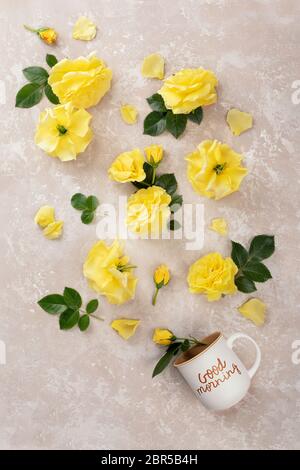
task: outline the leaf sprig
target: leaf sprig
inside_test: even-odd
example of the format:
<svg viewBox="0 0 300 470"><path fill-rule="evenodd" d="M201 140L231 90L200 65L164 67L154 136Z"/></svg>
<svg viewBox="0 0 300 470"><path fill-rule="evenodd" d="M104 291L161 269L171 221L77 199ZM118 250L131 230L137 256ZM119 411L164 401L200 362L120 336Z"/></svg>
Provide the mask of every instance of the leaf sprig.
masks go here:
<svg viewBox="0 0 300 470"><path fill-rule="evenodd" d="M185 338L179 338L174 335L171 339L171 344L167 348L166 352L160 359L156 365L154 369L152 374L152 378L161 373L180 352L185 352L192 347L198 345L206 346L206 344L200 341L193 337Z"/></svg>
<svg viewBox="0 0 300 470"><path fill-rule="evenodd" d="M250 293L257 290L255 282L264 282L273 277L272 276L268 268L261 261L268 258L273 254L275 247L274 236L266 235L258 235L251 240L249 251L239 243L232 241L232 248L231 257L232 259L239 269L235 277L235 283L239 291L246 293Z"/></svg>
<svg viewBox="0 0 300 470"><path fill-rule="evenodd" d="M34 106L40 102L43 97L44 93L50 102L54 104L59 104L59 99L53 92L52 88L48 83L49 74L47 70L42 67L36 66L32 66L26 68L22 71L25 77L29 82L21 88L18 92L16 96L16 101L15 106L21 108L30 108ZM57 62L56 56L47 53L46 57L46 61L49 67L53 67Z"/></svg>
<svg viewBox="0 0 300 470"><path fill-rule="evenodd" d="M144 134L154 136L160 135L162 133L166 130L170 132L176 139L183 133L186 127L188 119L197 124L200 125L203 118L203 110L201 106L188 114L175 114L170 110L166 108L164 101L161 95L156 93L146 99L152 110L146 117L144 121Z"/></svg>
<svg viewBox="0 0 300 470"><path fill-rule="evenodd" d="M81 217L81 221L85 224L89 224L93 221L95 213L96 210L99 205L99 201L96 196L91 195L87 197L83 194L81 193L77 193L72 196L71 201L71 206L77 210L82 211Z"/></svg>
<svg viewBox="0 0 300 470"><path fill-rule="evenodd" d="M86 305L85 310L82 309L82 298L78 291L69 287L65 287L63 294L51 294L44 297L37 302L40 307L46 312L53 315L59 314L59 325L61 330L67 330L72 328L77 325L81 331L85 331L90 326L90 316L100 321L104 320L93 313L98 309L99 303L97 299L90 300Z"/></svg>

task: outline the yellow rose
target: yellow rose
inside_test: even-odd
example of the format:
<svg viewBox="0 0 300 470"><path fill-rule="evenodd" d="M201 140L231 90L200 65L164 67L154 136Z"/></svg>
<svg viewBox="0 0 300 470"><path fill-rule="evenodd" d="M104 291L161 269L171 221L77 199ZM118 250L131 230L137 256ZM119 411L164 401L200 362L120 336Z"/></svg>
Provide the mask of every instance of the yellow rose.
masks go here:
<svg viewBox="0 0 300 470"><path fill-rule="evenodd" d="M48 82L52 88L53 92L57 95L62 104L70 102L77 108L88 108L97 104L110 88L112 76L112 71L108 68L102 60L91 54L87 57L80 57L74 60L64 59L57 63L51 70Z"/></svg>
<svg viewBox="0 0 300 470"><path fill-rule="evenodd" d="M171 344L171 339L174 338L174 334L169 330L168 329L164 329L156 328L153 333L153 335L152 340L157 344L166 346Z"/></svg>
<svg viewBox="0 0 300 470"><path fill-rule="evenodd" d="M161 265L157 267L154 273L154 280L155 284L159 285L159 284L163 283L163 285L167 285L170 279L170 275L168 267L165 265Z"/></svg>
<svg viewBox="0 0 300 470"><path fill-rule="evenodd" d="M48 44L50 44L50 45L56 42L57 38L57 34L55 30L51 28L47 28L45 29L40 29L38 32L39 35L42 40Z"/></svg>
<svg viewBox="0 0 300 470"><path fill-rule="evenodd" d="M224 259L219 253L211 253L199 259L190 267L187 279L190 292L198 294L206 294L208 301L215 301L220 299L221 295L234 294L237 290L234 280L235 276L238 271L237 267L231 258L228 257Z"/></svg>
<svg viewBox="0 0 300 470"><path fill-rule="evenodd" d="M89 126L90 121L92 117L85 109L74 109L71 103L64 105L59 105L52 108L48 108L40 114L39 121L36 131L35 138L35 143L48 154L53 157L57 157L62 161L67 161L76 159L77 154L82 153L87 147L92 140L93 134Z"/></svg>
<svg viewBox="0 0 300 470"><path fill-rule="evenodd" d="M247 175L248 171L245 167L241 166L243 156L235 152L226 144L217 141L207 140L198 145L197 150L188 155L185 159L188 161L187 176L195 191L203 196L217 200L222 198L238 190L243 179Z"/></svg>
<svg viewBox="0 0 300 470"><path fill-rule="evenodd" d="M159 145L152 145L145 148L144 151L146 155L147 160L151 165L156 164L156 165L159 164L163 157L163 147Z"/></svg>
<svg viewBox="0 0 300 470"><path fill-rule="evenodd" d="M143 167L144 161L144 157L139 149L134 149L134 150L122 153L115 159L108 171L108 173L111 179L118 182L123 183L134 181L142 182L146 177Z"/></svg>
<svg viewBox="0 0 300 470"><path fill-rule="evenodd" d="M174 114L188 114L200 106L204 106L212 104L217 101L217 96L215 88L218 83L217 79L213 72L202 68L198 68L196 69L184 69L169 77L164 81L164 85L158 92L163 98L166 107L172 110Z"/></svg>
<svg viewBox="0 0 300 470"><path fill-rule="evenodd" d="M43 228L55 221L55 211L53 207L45 205L40 208L36 214L34 220L36 224Z"/></svg>
<svg viewBox="0 0 300 470"><path fill-rule="evenodd" d="M113 304L122 304L134 298L137 281L132 272L133 266L129 264L129 259L123 256L123 252L122 247L116 239L109 247L104 241L100 241L96 242L89 252L83 267L83 274L88 280L89 286L94 290L102 295L106 296L107 300Z"/></svg>
<svg viewBox="0 0 300 470"><path fill-rule="evenodd" d="M169 205L171 201L171 197L163 188L156 186L152 186L146 189L141 189L129 197L127 205L127 217L126 222L130 230L141 235L158 235L166 226L171 213Z"/></svg>

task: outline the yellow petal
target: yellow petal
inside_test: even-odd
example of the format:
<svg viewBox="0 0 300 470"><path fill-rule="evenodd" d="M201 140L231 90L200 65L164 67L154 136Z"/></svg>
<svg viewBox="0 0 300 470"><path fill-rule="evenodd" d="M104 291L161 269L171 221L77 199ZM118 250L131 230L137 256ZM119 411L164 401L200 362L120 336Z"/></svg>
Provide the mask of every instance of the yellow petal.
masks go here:
<svg viewBox="0 0 300 470"><path fill-rule="evenodd" d="M96 25L86 17L83 16L78 19L73 28L73 33L72 35L74 39L86 41L92 40L96 35Z"/></svg>
<svg viewBox="0 0 300 470"><path fill-rule="evenodd" d="M245 131L252 128L253 124L253 119L251 114L244 112L237 110L239 109L232 108L227 114L227 115L226 119L231 131L233 135L238 136Z"/></svg>
<svg viewBox="0 0 300 470"><path fill-rule="evenodd" d="M45 205L40 208L36 214L34 220L36 224L43 228L55 221L55 211L53 207Z"/></svg>
<svg viewBox="0 0 300 470"><path fill-rule="evenodd" d="M127 340L128 339L135 334L135 332L140 322L140 320L122 318L113 321L110 326L115 330L116 330L121 337Z"/></svg>
<svg viewBox="0 0 300 470"><path fill-rule="evenodd" d="M264 324L265 318L266 305L260 300L257 298L252 298L241 305L238 309L238 310L241 314L255 323L255 325L260 326Z"/></svg>
<svg viewBox="0 0 300 470"><path fill-rule="evenodd" d="M121 116L124 122L130 125L135 124L137 120L138 112L136 108L132 105L128 104L121 106L120 110Z"/></svg>
<svg viewBox="0 0 300 470"><path fill-rule="evenodd" d="M141 71L142 71L142 75L147 78L154 78L163 79L164 77L164 59L160 54L156 53L154 53L144 58Z"/></svg>
<svg viewBox="0 0 300 470"><path fill-rule="evenodd" d="M228 232L228 228L227 221L223 218L214 218L216 219L212 219L211 224L209 228L214 231L223 236L226 236Z"/></svg>
<svg viewBox="0 0 300 470"><path fill-rule="evenodd" d="M63 227L63 221L56 221L51 223L43 230L43 234L46 238L51 240L59 238L61 236Z"/></svg>

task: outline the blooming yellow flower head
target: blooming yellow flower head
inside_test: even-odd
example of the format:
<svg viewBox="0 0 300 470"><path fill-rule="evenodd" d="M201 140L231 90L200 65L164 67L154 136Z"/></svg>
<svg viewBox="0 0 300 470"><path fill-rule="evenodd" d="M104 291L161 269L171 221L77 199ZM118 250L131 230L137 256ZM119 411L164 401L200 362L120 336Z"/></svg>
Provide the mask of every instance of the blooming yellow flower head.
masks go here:
<svg viewBox="0 0 300 470"><path fill-rule="evenodd" d="M139 149L134 149L134 150L122 153L115 159L108 171L109 176L113 180L121 183L125 183L135 181L141 182L145 179L146 175L143 168L144 160L143 155Z"/></svg>
<svg viewBox="0 0 300 470"><path fill-rule="evenodd" d="M212 219L211 224L209 228L214 231L223 236L226 236L228 232L228 226L227 221L223 218L214 218L216 219Z"/></svg>
<svg viewBox="0 0 300 470"><path fill-rule="evenodd" d="M43 228L55 221L55 211L53 207L45 205L40 208L37 212L34 219L35 223L39 225L39 226Z"/></svg>
<svg viewBox="0 0 300 470"><path fill-rule="evenodd" d="M251 128L252 128L253 123L253 119L251 114L244 112L234 108L231 108L227 114L226 120L228 124L233 135L238 136L242 133Z"/></svg>
<svg viewBox="0 0 300 470"><path fill-rule="evenodd" d="M162 264L163 265L158 266L155 271L154 274L154 281L156 285L160 285L162 282L162 285L167 285L170 279L170 275L168 267L166 265Z"/></svg>
<svg viewBox="0 0 300 470"><path fill-rule="evenodd" d="M45 109L40 115L35 137L35 143L43 150L52 157L57 157L62 161L67 161L76 159L77 154L82 153L88 146L92 139L93 135L89 125L92 116L85 109L74 109L71 103L64 105L59 105L52 108Z"/></svg>
<svg viewBox="0 0 300 470"><path fill-rule="evenodd" d="M78 18L73 28L73 30L72 37L77 40L89 41L90 40L94 39L96 35L96 25L86 17L82 16L83 17Z"/></svg>
<svg viewBox="0 0 300 470"><path fill-rule="evenodd" d="M226 144L217 141L207 140L201 143L197 148L197 150L188 155L185 159L188 161L187 176L195 191L203 196L218 200L238 190L243 179L247 175L248 171L245 167L241 166L243 156L235 152Z"/></svg>
<svg viewBox="0 0 300 470"><path fill-rule="evenodd" d="M241 305L238 309L239 312L245 317L249 319L254 322L256 326L260 326L264 324L265 320L265 316L266 306L260 299L256 298L252 298Z"/></svg>
<svg viewBox="0 0 300 470"><path fill-rule="evenodd" d="M171 197L163 188L156 186L152 186L146 189L141 189L129 197L127 205L127 216L126 223L131 231L141 235L159 235L166 227L171 212L169 205L171 201Z"/></svg>
<svg viewBox="0 0 300 470"><path fill-rule="evenodd" d="M126 340L128 339L135 334L137 328L140 322L140 320L130 319L125 318L121 318L113 321L110 326L115 330L117 331L120 336Z"/></svg>
<svg viewBox="0 0 300 470"><path fill-rule="evenodd" d="M135 124L137 120L138 112L136 108L132 105L128 104L124 104L126 105L121 106L120 110L121 116L123 120L125 123L130 125Z"/></svg>
<svg viewBox="0 0 300 470"><path fill-rule="evenodd" d="M193 264L190 267L187 279L190 292L197 294L203 294L207 296L208 301L215 301L220 299L221 295L234 294L237 290L234 280L235 274L237 273L238 269L232 259L228 257L224 259L219 253L211 253L199 259Z"/></svg>
<svg viewBox="0 0 300 470"><path fill-rule="evenodd" d="M43 231L43 235L47 238L51 240L59 238L62 234L63 226L63 221L54 221L46 226Z"/></svg>
<svg viewBox="0 0 300 470"><path fill-rule="evenodd" d="M83 274L88 280L89 286L97 292L105 296L110 303L115 304L122 304L134 298L137 281L132 272L134 266L129 264L129 259L123 256L123 248L116 239L110 246L103 241L99 241L95 243L89 252L83 267Z"/></svg>
<svg viewBox="0 0 300 470"><path fill-rule="evenodd" d="M91 54L87 57L80 57L74 60L64 59L57 63L51 70L48 82L52 88L53 92L58 96L60 103L64 104L70 102L77 108L88 108L97 104L110 88L112 76L112 72L100 58Z"/></svg>
<svg viewBox="0 0 300 470"><path fill-rule="evenodd" d="M165 79L163 87L158 92L163 98L166 107L172 110L174 114L188 114L200 106L204 106L212 104L217 101L217 96L215 88L218 83L217 79L213 72L202 68L195 69L184 69Z"/></svg>
<svg viewBox="0 0 300 470"><path fill-rule="evenodd" d="M159 164L163 157L163 147L160 145L153 145L146 147L144 150L148 162L153 165L154 164Z"/></svg>
<svg viewBox="0 0 300 470"><path fill-rule="evenodd" d="M55 43L57 39L57 34L55 30L51 28L44 28L38 30L38 34L43 41L50 45Z"/></svg>
<svg viewBox="0 0 300 470"><path fill-rule="evenodd" d="M166 329L164 329L156 328L153 333L153 335L152 340L157 344L166 346L170 345L172 341L171 341L174 336L174 335L170 330Z"/></svg>
<svg viewBox="0 0 300 470"><path fill-rule="evenodd" d="M164 59L160 54L156 53L152 54L151 54L144 58L141 71L142 71L142 75L147 78L152 78L163 79L164 77Z"/></svg>

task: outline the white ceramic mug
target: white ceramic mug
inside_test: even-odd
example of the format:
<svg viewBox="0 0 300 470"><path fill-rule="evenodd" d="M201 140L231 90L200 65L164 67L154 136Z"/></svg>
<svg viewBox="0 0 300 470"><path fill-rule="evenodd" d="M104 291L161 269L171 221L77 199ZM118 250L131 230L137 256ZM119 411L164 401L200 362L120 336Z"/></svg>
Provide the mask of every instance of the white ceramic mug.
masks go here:
<svg viewBox="0 0 300 470"><path fill-rule="evenodd" d="M174 365L182 375L205 407L211 410L224 410L236 404L243 399L249 388L251 381L259 366L261 359L260 349L254 340L246 334L240 333L233 334L227 341L220 332L216 332L202 340L207 346L196 345L178 357L174 363ZM255 345L256 351L256 358L252 367L247 370L237 355L233 352L232 347L234 341L239 338L245 338Z"/></svg>

